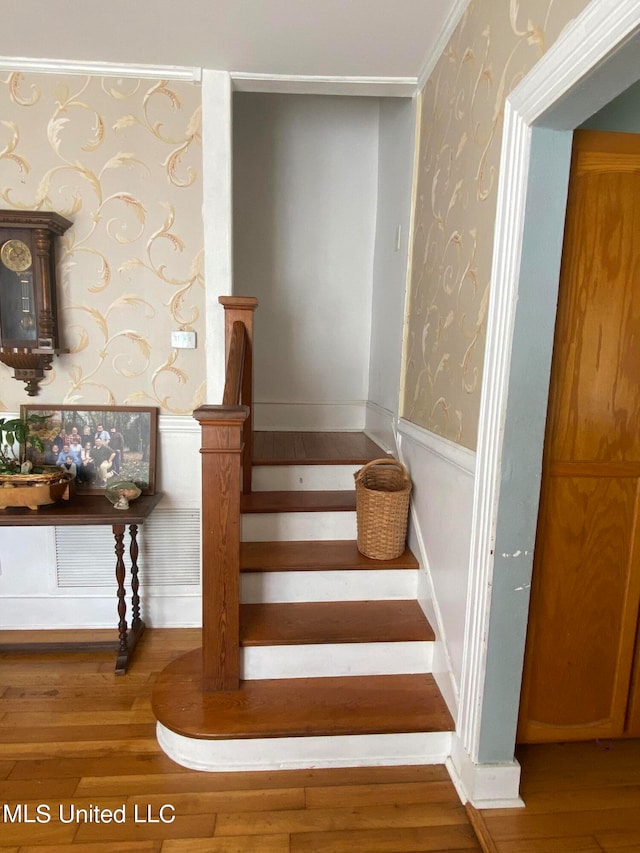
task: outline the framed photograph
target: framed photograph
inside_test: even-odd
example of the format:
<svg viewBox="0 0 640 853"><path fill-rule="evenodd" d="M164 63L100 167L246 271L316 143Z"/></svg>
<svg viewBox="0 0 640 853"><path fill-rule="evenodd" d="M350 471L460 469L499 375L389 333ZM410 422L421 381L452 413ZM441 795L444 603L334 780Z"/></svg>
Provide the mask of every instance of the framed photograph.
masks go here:
<svg viewBox="0 0 640 853"><path fill-rule="evenodd" d="M42 405L21 405L21 417L36 415L45 419L31 428L42 440L43 450L29 449L29 457L34 465L57 465L75 472L77 490L103 491L111 482L130 481L136 483L144 495L155 494L157 426L158 409L151 407L133 407Z"/></svg>

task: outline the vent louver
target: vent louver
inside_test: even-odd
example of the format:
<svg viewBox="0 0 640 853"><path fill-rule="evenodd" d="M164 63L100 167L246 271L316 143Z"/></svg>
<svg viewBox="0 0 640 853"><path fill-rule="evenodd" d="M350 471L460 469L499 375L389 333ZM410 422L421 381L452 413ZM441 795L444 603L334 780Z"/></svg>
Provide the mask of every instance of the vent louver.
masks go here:
<svg viewBox="0 0 640 853"><path fill-rule="evenodd" d="M140 584L146 588L200 585L200 513L198 509L158 509L138 530ZM113 589L115 574L115 555L113 535L109 527L58 527L55 531L56 563L56 581L58 589L106 588ZM125 537L125 562L129 572L128 533Z"/></svg>

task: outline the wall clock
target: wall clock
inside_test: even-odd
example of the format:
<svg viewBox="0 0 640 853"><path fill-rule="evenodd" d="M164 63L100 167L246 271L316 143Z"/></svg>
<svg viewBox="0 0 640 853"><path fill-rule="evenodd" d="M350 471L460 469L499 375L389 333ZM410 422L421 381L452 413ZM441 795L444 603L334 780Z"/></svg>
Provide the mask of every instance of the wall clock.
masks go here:
<svg viewBox="0 0 640 853"><path fill-rule="evenodd" d="M29 396L36 395L45 370L50 369L53 356L60 352L57 319L55 239L66 231L72 223L57 213L36 211L0 210L0 361L14 370L14 377L24 382Z"/></svg>

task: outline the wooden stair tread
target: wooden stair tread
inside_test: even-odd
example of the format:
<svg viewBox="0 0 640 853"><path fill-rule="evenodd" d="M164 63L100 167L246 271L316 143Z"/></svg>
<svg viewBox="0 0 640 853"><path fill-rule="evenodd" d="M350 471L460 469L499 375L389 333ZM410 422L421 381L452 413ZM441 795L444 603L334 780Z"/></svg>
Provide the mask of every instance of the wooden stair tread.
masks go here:
<svg viewBox="0 0 640 853"><path fill-rule="evenodd" d="M164 726L181 735L192 738L223 739L406 733L411 732L445 732L454 730L453 721L432 676L426 674L279 679L243 681L238 691L202 694L201 689L201 648L174 660L160 675L154 687L152 704L155 715Z"/></svg>
<svg viewBox="0 0 640 853"><path fill-rule="evenodd" d="M241 513L307 512L336 511L355 511L356 506L355 491L351 490L321 491L297 491L275 491L253 492L241 496Z"/></svg>
<svg viewBox="0 0 640 853"><path fill-rule="evenodd" d="M431 641L435 639L433 631L417 601L413 600L383 600L377 601L310 602L263 604L242 604L240 610L240 627L241 645L249 646L300 644L396 642Z"/></svg>
<svg viewBox="0 0 640 853"><path fill-rule="evenodd" d="M313 431L309 432L265 431L256 431L253 435L253 457L252 461L254 465L358 465L388 455L382 448L362 432L329 432Z"/></svg>
<svg viewBox="0 0 640 853"><path fill-rule="evenodd" d="M418 569L418 562L408 547L400 557L389 560L376 560L367 557L358 552L356 540L309 540L305 541L277 541L241 542L240 557L241 572L277 571L354 570L400 569Z"/></svg>

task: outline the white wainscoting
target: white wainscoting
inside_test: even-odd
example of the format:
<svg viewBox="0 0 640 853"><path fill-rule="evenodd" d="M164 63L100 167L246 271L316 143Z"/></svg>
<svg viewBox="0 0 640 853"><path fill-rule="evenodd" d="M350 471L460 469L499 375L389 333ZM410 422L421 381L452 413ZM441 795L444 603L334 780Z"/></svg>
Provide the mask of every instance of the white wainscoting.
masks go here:
<svg viewBox="0 0 640 853"><path fill-rule="evenodd" d="M409 470L413 484L409 544L420 561L422 568L418 589L419 600L436 634L434 653L434 675L453 716L457 717L459 684L461 679L465 628L466 599L469 575L469 554L475 463L475 453L401 419L398 424L397 440L400 458Z"/></svg>
<svg viewBox="0 0 640 853"><path fill-rule="evenodd" d="M397 455L396 444L396 414L378 404L368 401L366 411L366 417L365 432L370 438L382 447L384 451L393 455Z"/></svg>
<svg viewBox="0 0 640 853"><path fill-rule="evenodd" d="M0 531L0 628L79 628L110 627L117 624L115 588L115 558L113 538L110 527L58 528L59 536L56 542L56 527L11 528L3 527ZM159 627L197 626L201 624L200 550L199 543L201 490L200 485L200 427L192 417L160 416L159 421L157 472L157 488L164 496L156 511L139 531L142 605L143 616L148 625ZM159 527L167 547L155 553L150 541L154 526ZM111 571L114 583L105 583ZM157 568L155 582L153 568L154 562Z"/></svg>

